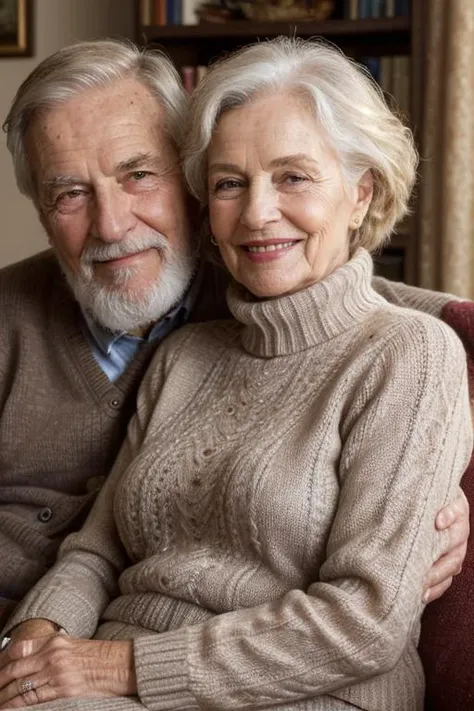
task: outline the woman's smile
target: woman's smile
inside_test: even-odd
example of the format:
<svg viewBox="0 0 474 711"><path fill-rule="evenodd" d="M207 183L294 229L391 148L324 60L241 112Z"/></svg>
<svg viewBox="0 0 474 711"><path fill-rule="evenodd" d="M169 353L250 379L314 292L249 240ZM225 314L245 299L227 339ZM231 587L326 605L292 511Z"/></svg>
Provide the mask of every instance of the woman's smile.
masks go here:
<svg viewBox="0 0 474 711"><path fill-rule="evenodd" d="M272 239L274 240L251 241L241 246L250 262L258 263L267 262L279 259L286 256L301 240L284 240Z"/></svg>

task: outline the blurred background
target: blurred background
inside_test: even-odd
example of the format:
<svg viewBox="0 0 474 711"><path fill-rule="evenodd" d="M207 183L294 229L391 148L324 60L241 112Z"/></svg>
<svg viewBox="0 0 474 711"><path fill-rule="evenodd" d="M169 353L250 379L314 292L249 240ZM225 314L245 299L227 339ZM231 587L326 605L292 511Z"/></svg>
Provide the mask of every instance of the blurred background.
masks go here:
<svg viewBox="0 0 474 711"><path fill-rule="evenodd" d="M466 298L474 298L474 0L212 0L206 3L201 0L0 0L0 115L3 122L17 88L39 61L59 48L77 40L117 35L137 40L140 44L161 47L172 57L189 92L205 73L208 63L226 51L255 40L282 34L327 38L364 65L384 91L388 102L413 130L422 157L412 216L399 226L391 242L377 257L377 270L388 277L427 287L451 292ZM47 247L32 204L17 191L3 132L0 136L0 212L2 219L0 246L0 267L28 256Z"/></svg>

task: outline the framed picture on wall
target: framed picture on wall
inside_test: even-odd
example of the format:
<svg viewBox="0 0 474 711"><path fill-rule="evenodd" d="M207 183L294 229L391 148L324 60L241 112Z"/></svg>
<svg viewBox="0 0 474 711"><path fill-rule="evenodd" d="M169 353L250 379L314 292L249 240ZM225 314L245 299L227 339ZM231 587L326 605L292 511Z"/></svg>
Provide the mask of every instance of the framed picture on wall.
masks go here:
<svg viewBox="0 0 474 711"><path fill-rule="evenodd" d="M32 0L0 0L0 57L31 56L32 52L31 40L32 32Z"/></svg>

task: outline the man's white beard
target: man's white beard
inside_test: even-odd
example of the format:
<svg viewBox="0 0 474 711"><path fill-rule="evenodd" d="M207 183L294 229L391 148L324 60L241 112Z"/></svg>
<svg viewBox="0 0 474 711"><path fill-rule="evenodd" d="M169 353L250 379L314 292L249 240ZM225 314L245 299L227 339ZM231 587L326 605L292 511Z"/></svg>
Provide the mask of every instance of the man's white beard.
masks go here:
<svg viewBox="0 0 474 711"><path fill-rule="evenodd" d="M147 237L119 243L107 244L95 238L90 239L81 256L81 273L73 273L63 259L58 255L60 263L76 299L95 321L104 327L113 331L129 331L149 325L161 319L184 295L190 283L197 259L190 249L182 253L176 249L172 251L166 239L159 234L154 234ZM156 282L145 288L133 291L134 276L139 271L139 267L129 267L117 269L113 283L105 285L99 283L94 274L94 263L118 258L146 250L155 247L161 254L162 267Z"/></svg>

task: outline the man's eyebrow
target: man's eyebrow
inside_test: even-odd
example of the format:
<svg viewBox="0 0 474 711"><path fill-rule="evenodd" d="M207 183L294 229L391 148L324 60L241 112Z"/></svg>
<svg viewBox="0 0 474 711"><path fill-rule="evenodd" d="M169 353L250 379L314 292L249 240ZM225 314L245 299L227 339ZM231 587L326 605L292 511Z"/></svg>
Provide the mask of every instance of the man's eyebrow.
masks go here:
<svg viewBox="0 0 474 711"><path fill-rule="evenodd" d="M45 180L41 182L41 187L45 190L50 192L59 187L65 187L85 183L80 178L73 176L63 175L59 175Z"/></svg>
<svg viewBox="0 0 474 711"><path fill-rule="evenodd" d="M139 168L146 164L149 164L158 160L157 156L153 154L148 152L149 153L141 153L118 163L115 169L119 172L125 172L138 169Z"/></svg>
<svg viewBox="0 0 474 711"><path fill-rule="evenodd" d="M209 173L220 172L227 172L242 173L242 170L236 164L226 163L214 163L209 166Z"/></svg>

